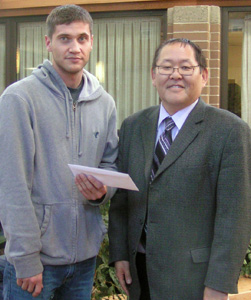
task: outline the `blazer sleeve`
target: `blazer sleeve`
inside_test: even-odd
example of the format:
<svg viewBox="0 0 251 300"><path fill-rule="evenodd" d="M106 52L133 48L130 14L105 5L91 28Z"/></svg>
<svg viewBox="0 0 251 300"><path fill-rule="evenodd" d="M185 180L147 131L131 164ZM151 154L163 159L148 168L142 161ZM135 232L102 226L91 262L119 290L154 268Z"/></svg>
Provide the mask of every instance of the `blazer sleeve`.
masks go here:
<svg viewBox="0 0 251 300"><path fill-rule="evenodd" d="M250 239L251 233L250 229L251 227L251 136L249 126L240 120L234 124L226 139L222 153L216 193L216 211L213 244L212 242L211 252L207 274L205 281L205 285L217 290L228 293L237 293L237 284L241 268Z"/></svg>

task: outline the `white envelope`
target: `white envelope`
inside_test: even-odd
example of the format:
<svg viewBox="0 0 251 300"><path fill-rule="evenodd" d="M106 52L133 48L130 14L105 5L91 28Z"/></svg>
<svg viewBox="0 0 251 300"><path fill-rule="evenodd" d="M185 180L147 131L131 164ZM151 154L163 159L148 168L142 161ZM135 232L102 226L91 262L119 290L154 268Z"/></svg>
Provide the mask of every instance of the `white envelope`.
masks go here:
<svg viewBox="0 0 251 300"><path fill-rule="evenodd" d="M107 170L98 168L88 167L85 166L68 164L68 165L72 172L74 176L83 173L87 175L91 175L93 176L100 181L105 185L113 187L121 188L130 190L139 191L137 187L129 175L124 173Z"/></svg>

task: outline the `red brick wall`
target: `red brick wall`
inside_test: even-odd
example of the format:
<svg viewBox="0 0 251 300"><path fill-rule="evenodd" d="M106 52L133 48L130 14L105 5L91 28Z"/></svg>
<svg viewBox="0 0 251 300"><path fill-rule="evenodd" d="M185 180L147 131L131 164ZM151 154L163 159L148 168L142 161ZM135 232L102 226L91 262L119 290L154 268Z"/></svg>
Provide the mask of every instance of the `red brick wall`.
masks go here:
<svg viewBox="0 0 251 300"><path fill-rule="evenodd" d="M209 79L205 88L203 89L202 94L204 101L214 106L219 107L220 105L220 34L221 30L220 23L220 8L215 6L181 6L168 9L168 19L167 38L180 38L182 37L190 39L201 47L206 58L209 71Z"/></svg>

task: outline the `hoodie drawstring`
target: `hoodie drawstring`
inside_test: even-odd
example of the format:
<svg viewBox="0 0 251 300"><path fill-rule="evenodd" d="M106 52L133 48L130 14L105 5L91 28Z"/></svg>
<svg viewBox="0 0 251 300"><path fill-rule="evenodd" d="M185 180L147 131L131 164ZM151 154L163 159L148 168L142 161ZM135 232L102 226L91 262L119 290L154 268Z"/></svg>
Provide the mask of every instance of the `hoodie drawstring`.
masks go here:
<svg viewBox="0 0 251 300"><path fill-rule="evenodd" d="M69 138L70 136L69 131L70 133L70 115L69 100L67 93L65 93L65 100L66 116L66 138Z"/></svg>
<svg viewBox="0 0 251 300"><path fill-rule="evenodd" d="M66 138L69 138L70 136L69 131L70 133L70 107L68 94L66 92L65 96L65 100L66 114ZM82 138L82 113L81 111L83 104L77 107L81 108L80 109L80 114L79 131L79 137L78 154L80 156L82 156L83 152L82 149L83 145Z"/></svg>
<svg viewBox="0 0 251 300"><path fill-rule="evenodd" d="M82 108L84 105L84 104L83 102L81 106L80 104L80 120L79 125L80 123L79 134L79 150L78 155L81 156L82 156L83 153L82 148L83 150L82 146L83 148L82 129Z"/></svg>

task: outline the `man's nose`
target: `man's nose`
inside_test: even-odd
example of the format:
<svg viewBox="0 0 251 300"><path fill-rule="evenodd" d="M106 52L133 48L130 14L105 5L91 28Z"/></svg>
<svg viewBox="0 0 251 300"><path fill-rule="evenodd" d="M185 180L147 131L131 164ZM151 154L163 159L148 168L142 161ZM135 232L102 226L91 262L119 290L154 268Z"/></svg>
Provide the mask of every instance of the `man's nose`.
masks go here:
<svg viewBox="0 0 251 300"><path fill-rule="evenodd" d="M74 53L78 52L76 53L80 52L80 46L77 40L72 40L72 42L71 42L69 51Z"/></svg>
<svg viewBox="0 0 251 300"><path fill-rule="evenodd" d="M179 68L173 68L173 72L170 74L170 78L179 79L177 78L182 78L182 76L179 72Z"/></svg>

